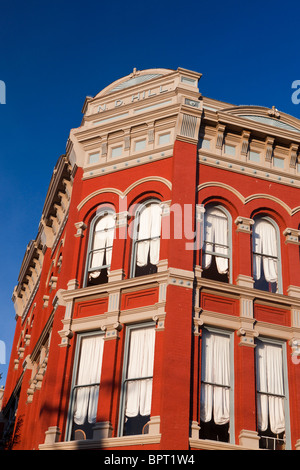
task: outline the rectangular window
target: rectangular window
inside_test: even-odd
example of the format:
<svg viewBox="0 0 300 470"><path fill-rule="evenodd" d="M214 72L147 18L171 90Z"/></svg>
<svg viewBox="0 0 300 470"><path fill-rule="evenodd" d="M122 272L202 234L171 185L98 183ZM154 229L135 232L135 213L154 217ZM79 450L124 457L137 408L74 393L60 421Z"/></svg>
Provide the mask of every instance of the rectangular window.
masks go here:
<svg viewBox="0 0 300 470"><path fill-rule="evenodd" d="M88 160L88 164L94 164L99 162L99 159L100 155L98 151L97 153L89 154Z"/></svg>
<svg viewBox="0 0 300 470"><path fill-rule="evenodd" d="M275 157L273 159L273 163L274 167L282 169L284 169L284 159Z"/></svg>
<svg viewBox="0 0 300 470"><path fill-rule="evenodd" d="M256 371L257 393L257 418L258 432L260 436L260 448L271 450L283 450L290 447L288 418L289 414L288 410L286 364L284 342L266 340L257 340L256 345Z"/></svg>
<svg viewBox="0 0 300 470"><path fill-rule="evenodd" d="M153 323L141 325L129 326L127 330L126 336L121 400L119 430L119 435L135 435L148 433L148 423L150 418L152 395L153 368L154 358L155 334L155 325Z"/></svg>
<svg viewBox="0 0 300 470"><path fill-rule="evenodd" d="M254 162L259 163L260 161L260 153L254 151L250 151L249 154L249 160Z"/></svg>
<svg viewBox="0 0 300 470"><path fill-rule="evenodd" d="M116 147L112 148L111 152L111 156L112 158L121 157L122 155L123 147L121 146Z"/></svg>
<svg viewBox="0 0 300 470"><path fill-rule="evenodd" d="M231 224L229 224L227 214L219 207L211 206L206 208L204 215L204 234L202 254L202 269L203 267L202 277L215 280L221 282L231 282L230 263L230 252L231 234L229 229Z"/></svg>
<svg viewBox="0 0 300 470"><path fill-rule="evenodd" d="M170 133L165 133L167 134L163 134L159 136L159 140L158 141L159 145L165 145L169 143L170 141Z"/></svg>
<svg viewBox="0 0 300 470"><path fill-rule="evenodd" d="M152 202L148 202L142 205L137 212L136 215L133 244L133 251L131 269L131 277L143 276L144 275L153 274L157 272L157 266L159 262L161 226L161 207L157 200Z"/></svg>
<svg viewBox="0 0 300 470"><path fill-rule="evenodd" d="M90 334L79 335L76 347L71 395L69 413L68 440L73 440L92 439L92 429L96 421L99 388L100 382L102 363L104 339L104 334Z"/></svg>
<svg viewBox="0 0 300 470"><path fill-rule="evenodd" d="M140 151L146 148L146 139L145 139L135 142L135 151Z"/></svg>
<svg viewBox="0 0 300 470"><path fill-rule="evenodd" d="M184 83L188 84L189 85L196 86L197 82L197 81L198 80L187 77L182 76L181 78L181 82Z"/></svg>
<svg viewBox="0 0 300 470"><path fill-rule="evenodd" d="M224 150L225 154L233 156L235 156L236 152L236 150L235 146L233 146L225 144L224 146Z"/></svg>
<svg viewBox="0 0 300 470"><path fill-rule="evenodd" d="M208 149L210 149L210 140L208 139L203 139L205 138L201 139L200 138L199 144L199 148Z"/></svg>
<svg viewBox="0 0 300 470"><path fill-rule="evenodd" d="M201 378L200 417L200 438L234 443L233 395L234 397L233 382L233 348L232 333L211 328L203 328L202 345Z"/></svg>

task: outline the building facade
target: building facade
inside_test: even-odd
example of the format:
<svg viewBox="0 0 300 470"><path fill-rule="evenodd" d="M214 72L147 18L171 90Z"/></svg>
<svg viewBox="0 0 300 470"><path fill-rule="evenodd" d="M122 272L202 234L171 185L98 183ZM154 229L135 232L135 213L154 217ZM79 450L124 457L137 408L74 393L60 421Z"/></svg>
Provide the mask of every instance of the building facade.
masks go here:
<svg viewBox="0 0 300 470"><path fill-rule="evenodd" d="M51 179L36 238L27 246L13 298L16 314L16 329L5 390L1 392L3 437L2 446L14 449L142 449L146 450L251 449L298 449L300 444L300 414L298 394L300 383L300 229L300 175L298 160L300 121L277 110L256 106L236 106L201 96L199 82L202 74L179 68L137 71L112 83L94 97L86 97L81 126L70 131L65 154L59 158Z"/></svg>

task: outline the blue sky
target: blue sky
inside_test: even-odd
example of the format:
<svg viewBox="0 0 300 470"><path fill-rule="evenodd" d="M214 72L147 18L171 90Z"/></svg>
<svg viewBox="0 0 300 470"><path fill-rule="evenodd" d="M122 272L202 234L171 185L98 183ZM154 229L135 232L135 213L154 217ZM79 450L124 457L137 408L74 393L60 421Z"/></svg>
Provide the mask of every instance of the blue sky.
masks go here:
<svg viewBox="0 0 300 470"><path fill-rule="evenodd" d="M175 69L181 67L201 72L200 90L203 95L235 104L251 104L271 107L275 105L279 110L300 118L300 106L292 103L292 81L300 80L299 57L299 2L259 1L211 1L191 0L187 3L163 0L146 3L113 1L41 0L36 1L2 0L0 7L0 79L6 83L6 105L0 105L0 156L1 160L0 183L1 210L0 253L2 262L0 272L0 340L6 343L6 364L0 364L0 371L3 375L0 385L5 383L15 326L14 311L11 296L28 242L36 237L44 201L53 169L59 156L64 153L69 131L80 124L82 106L87 95L93 96L113 81L132 72L134 67L140 70L157 67Z"/></svg>

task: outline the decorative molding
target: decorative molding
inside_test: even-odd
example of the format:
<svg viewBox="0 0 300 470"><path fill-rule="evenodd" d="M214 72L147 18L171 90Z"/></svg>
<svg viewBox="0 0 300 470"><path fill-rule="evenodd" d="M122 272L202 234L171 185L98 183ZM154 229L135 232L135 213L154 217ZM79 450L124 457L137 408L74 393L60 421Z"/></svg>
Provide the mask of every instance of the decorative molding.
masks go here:
<svg viewBox="0 0 300 470"><path fill-rule="evenodd" d="M77 230L76 234L73 236L82 238L84 236L84 232L87 228L87 225L83 222L82 221L74 224Z"/></svg>
<svg viewBox="0 0 300 470"><path fill-rule="evenodd" d="M239 274L236 279L236 284L243 287L249 288L253 288L254 284L254 281L252 277L247 275Z"/></svg>
<svg viewBox="0 0 300 470"><path fill-rule="evenodd" d="M250 134L250 132L248 131L243 131L242 133L242 137L241 152L240 152L243 156L247 157L249 144Z"/></svg>
<svg viewBox="0 0 300 470"><path fill-rule="evenodd" d="M292 228L287 228L283 231L283 235L285 236L285 243L288 244L293 244L300 245L299 238L300 240L300 230Z"/></svg>
<svg viewBox="0 0 300 470"><path fill-rule="evenodd" d="M259 449L259 442L260 438L257 432L256 431L246 430L242 429L239 435L239 444L244 447L255 450L255 449Z"/></svg>
<svg viewBox="0 0 300 470"><path fill-rule="evenodd" d="M49 431L47 442L39 446L39 450L93 450L106 448L123 447L143 445L155 444L159 444L161 439L161 434L156 435L150 434L129 436L105 438L97 441L91 440L60 442L55 441L59 436L59 428L54 427L47 430Z"/></svg>
<svg viewBox="0 0 300 470"><path fill-rule="evenodd" d="M266 150L265 156L265 160L266 162L270 162L272 161L273 151L273 147L275 139L268 136L265 141L265 152Z"/></svg>
<svg viewBox="0 0 300 470"><path fill-rule="evenodd" d="M217 127L217 133L216 148L218 149L222 149L224 138L225 129L225 125L222 125L218 124Z"/></svg>
<svg viewBox="0 0 300 470"><path fill-rule="evenodd" d="M290 168L296 169L297 158L299 147L299 145L291 143L293 144L290 145L289 154Z"/></svg>
<svg viewBox="0 0 300 470"><path fill-rule="evenodd" d="M254 223L254 220L252 219L240 216L238 216L234 221L237 226L237 232L241 232L251 234L251 227Z"/></svg>
<svg viewBox="0 0 300 470"><path fill-rule="evenodd" d="M165 178L157 176L150 176L148 177L142 178L136 181L126 188L124 192L123 192L118 189L109 187L110 188L102 188L97 190L90 194L79 203L77 208L79 212L87 202L97 196L104 193L114 193L123 199L136 187L144 183L156 181L161 183L167 186L171 191L172 187L172 183Z"/></svg>

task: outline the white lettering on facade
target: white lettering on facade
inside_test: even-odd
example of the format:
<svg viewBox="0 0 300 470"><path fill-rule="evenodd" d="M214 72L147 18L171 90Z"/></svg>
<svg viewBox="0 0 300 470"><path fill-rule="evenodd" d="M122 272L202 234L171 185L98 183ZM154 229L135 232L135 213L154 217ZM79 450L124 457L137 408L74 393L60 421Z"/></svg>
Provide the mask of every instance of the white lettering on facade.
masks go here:
<svg viewBox="0 0 300 470"><path fill-rule="evenodd" d="M158 92L156 92L151 89L146 90L132 95L130 99L129 97L127 102L130 101L131 103L141 101L148 98L156 96L158 94L165 93L170 90L166 89L168 88L164 88L161 85ZM116 108L126 104L126 101L120 100L122 99L118 99L110 106L109 107L106 103L98 106L98 113L103 112L113 108L113 107Z"/></svg>

